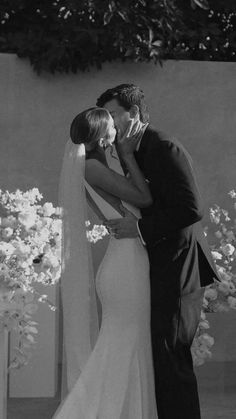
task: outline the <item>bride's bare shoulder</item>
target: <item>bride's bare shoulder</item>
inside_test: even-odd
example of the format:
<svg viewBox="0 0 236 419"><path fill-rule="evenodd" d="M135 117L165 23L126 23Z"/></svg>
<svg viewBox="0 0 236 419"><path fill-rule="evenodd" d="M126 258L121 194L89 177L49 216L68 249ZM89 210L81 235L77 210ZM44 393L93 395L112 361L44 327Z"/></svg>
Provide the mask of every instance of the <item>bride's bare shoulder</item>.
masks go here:
<svg viewBox="0 0 236 419"><path fill-rule="evenodd" d="M102 176L106 175L107 174L109 170L105 163L95 158L89 158L91 159L87 159L85 165L85 177L87 181L91 184L97 183L98 179Z"/></svg>

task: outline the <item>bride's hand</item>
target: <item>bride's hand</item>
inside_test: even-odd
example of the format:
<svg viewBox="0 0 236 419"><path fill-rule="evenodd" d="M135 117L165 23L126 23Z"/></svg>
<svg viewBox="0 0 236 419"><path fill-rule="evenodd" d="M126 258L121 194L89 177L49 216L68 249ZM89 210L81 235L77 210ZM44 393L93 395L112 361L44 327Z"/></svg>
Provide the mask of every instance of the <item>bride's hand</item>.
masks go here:
<svg viewBox="0 0 236 419"><path fill-rule="evenodd" d="M135 215L130 212L127 208L123 207L123 218L108 220L103 223L106 227L112 236L113 236L117 239L128 238L134 238L139 236L139 233L137 225L138 219Z"/></svg>
<svg viewBox="0 0 236 419"><path fill-rule="evenodd" d="M141 137L140 125L140 121L133 122L133 120L131 120L128 124L127 128L123 135L122 136L118 130L117 135L117 147L120 155L124 158L131 154L133 154Z"/></svg>

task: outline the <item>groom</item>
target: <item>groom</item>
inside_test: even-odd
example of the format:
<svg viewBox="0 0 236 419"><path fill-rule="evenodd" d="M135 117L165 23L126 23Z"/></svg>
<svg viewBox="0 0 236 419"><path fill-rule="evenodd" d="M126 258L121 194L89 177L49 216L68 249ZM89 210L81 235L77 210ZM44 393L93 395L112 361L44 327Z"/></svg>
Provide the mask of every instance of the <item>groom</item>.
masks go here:
<svg viewBox="0 0 236 419"><path fill-rule="evenodd" d="M105 91L97 100L97 105L107 108L110 112L121 135L126 131L128 125L132 119L142 137L135 149L128 152L134 152L138 164L149 184L153 199L153 205L141 211L142 217L139 221L129 213L122 219L109 221L108 225L118 238L140 236L147 249L150 262L151 306L151 331L158 419L200 419L200 410L196 378L194 373L190 348L199 322L204 288L211 283L217 274L200 222L203 216L201 199L193 170L191 157L177 140L163 135L154 127L149 124L149 117L143 92L139 87L132 84L123 84Z"/></svg>

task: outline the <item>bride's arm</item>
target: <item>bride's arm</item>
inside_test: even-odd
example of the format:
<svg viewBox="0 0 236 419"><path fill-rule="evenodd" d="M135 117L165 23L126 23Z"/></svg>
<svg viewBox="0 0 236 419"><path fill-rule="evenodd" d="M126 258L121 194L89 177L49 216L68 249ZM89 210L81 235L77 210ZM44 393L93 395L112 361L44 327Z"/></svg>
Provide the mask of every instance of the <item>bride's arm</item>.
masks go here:
<svg viewBox="0 0 236 419"><path fill-rule="evenodd" d="M86 162L85 176L88 183L92 186L97 187L114 196L115 196L140 208L149 207L152 203L152 199L148 185L145 180L141 171L140 170L132 153L131 153L126 156L125 161L127 167L129 171L130 177L128 178L125 177L104 166L101 162L95 159L88 159Z"/></svg>

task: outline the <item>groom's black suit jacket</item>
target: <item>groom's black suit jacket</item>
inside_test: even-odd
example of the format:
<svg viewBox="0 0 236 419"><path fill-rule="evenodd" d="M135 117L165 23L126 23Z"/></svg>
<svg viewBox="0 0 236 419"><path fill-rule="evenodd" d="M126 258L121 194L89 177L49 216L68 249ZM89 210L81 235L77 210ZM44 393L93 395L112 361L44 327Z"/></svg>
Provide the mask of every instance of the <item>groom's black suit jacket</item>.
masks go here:
<svg viewBox="0 0 236 419"><path fill-rule="evenodd" d="M154 203L150 207L142 210L142 218L139 222L139 228L143 238L146 243L150 261L151 295L152 310L156 308L159 312L163 310L169 313L176 308L176 297L190 293L213 282L213 277L217 278L217 273L200 221L203 216L203 206L193 170L191 157L181 144L176 140L165 136L149 125L143 135L138 152L136 152L136 159L149 184Z"/></svg>

